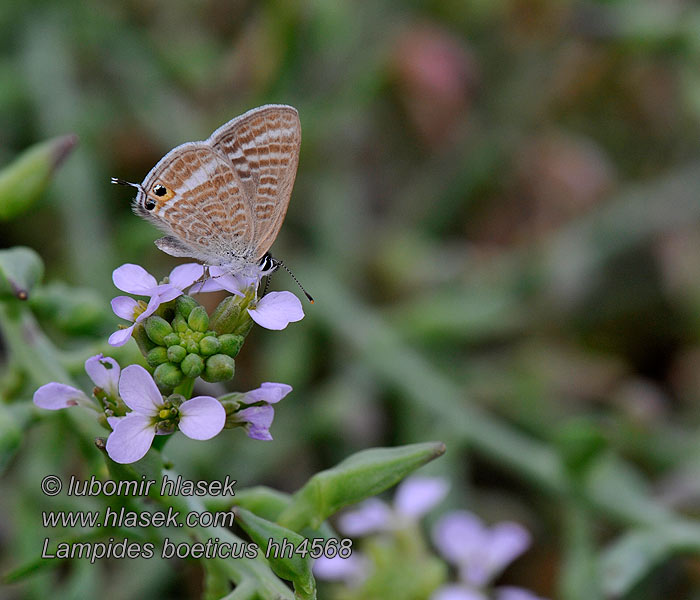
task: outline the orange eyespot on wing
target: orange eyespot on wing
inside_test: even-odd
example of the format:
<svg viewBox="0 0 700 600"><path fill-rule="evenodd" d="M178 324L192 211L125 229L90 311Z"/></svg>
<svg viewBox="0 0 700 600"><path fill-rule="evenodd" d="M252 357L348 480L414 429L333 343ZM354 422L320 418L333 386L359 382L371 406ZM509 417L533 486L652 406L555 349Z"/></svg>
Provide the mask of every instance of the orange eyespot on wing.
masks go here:
<svg viewBox="0 0 700 600"><path fill-rule="evenodd" d="M175 196L175 191L172 189L167 187L161 183L157 183L150 188L148 196L155 201L158 206L160 207Z"/></svg>

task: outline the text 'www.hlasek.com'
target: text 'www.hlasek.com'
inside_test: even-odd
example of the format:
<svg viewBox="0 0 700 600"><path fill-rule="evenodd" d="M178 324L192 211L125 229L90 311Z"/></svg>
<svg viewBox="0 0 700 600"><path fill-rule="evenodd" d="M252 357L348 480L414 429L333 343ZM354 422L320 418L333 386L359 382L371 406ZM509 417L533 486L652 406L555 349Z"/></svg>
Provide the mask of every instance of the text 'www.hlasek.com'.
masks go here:
<svg viewBox="0 0 700 600"><path fill-rule="evenodd" d="M41 491L47 496L56 496L65 490L66 496L106 496L115 498L114 505L99 510L46 510L41 513L42 524L45 529L54 529L61 538L70 537L71 541L56 541L46 536L40 555L44 559L85 559L92 563L102 559L117 558L195 558L245 558L252 559L261 555L269 559L303 557L320 558L349 557L352 552L351 539L323 538L303 539L294 543L287 539L269 539L263 548L252 542L227 540L225 533L234 523L235 515L232 510L208 511L197 502L197 497L211 496L233 497L236 481L227 476L223 481L191 481L181 477L169 478L166 474L160 481L145 479L124 481L70 478L66 486L61 478L55 475L48 475L41 480ZM144 498L149 496L177 498L177 503L162 510L147 510L134 506L134 498ZM175 533L158 543L143 541L143 533L136 529L165 528ZM184 527L196 532L201 539L177 536L177 530ZM97 535L102 527L106 531L119 532L120 536ZM123 536L123 531L135 529L134 540ZM207 535L220 530L223 538Z"/></svg>

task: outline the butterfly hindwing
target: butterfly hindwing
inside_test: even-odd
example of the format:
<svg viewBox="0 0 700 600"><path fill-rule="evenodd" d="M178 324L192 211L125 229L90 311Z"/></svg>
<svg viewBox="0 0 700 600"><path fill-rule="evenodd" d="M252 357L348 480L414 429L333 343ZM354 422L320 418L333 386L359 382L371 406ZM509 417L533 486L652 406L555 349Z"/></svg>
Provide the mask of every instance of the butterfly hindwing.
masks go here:
<svg viewBox="0 0 700 600"><path fill-rule="evenodd" d="M282 105L267 105L252 110L234 119L216 130L208 140L210 144L228 158L241 183L248 202L253 220L253 256L258 260L267 252L277 236L287 211L298 163L301 134L298 112L293 107Z"/></svg>

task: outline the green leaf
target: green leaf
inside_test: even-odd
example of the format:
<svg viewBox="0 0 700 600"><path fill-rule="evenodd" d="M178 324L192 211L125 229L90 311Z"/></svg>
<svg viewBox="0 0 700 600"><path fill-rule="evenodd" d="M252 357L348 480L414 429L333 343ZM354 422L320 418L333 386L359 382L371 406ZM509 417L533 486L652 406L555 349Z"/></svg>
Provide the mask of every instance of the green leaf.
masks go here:
<svg viewBox="0 0 700 600"><path fill-rule="evenodd" d="M202 560L201 564L204 570L204 588L202 600L217 600L223 598L229 593L231 586L227 574L218 561L206 560Z"/></svg>
<svg viewBox="0 0 700 600"><path fill-rule="evenodd" d="M652 569L663 561L670 554L669 540L659 535L657 531L649 530L645 531L635 531L626 535L602 555L602 584L605 597L623 597Z"/></svg>
<svg viewBox="0 0 700 600"><path fill-rule="evenodd" d="M622 536L601 554L601 569L602 579L601 583L605 597L616 598L628 596L635 586L639 585L650 572L670 556L679 553L688 553L697 554L700 550L700 526L692 520L674 519L674 520L647 528L634 530Z"/></svg>
<svg viewBox="0 0 700 600"><path fill-rule="evenodd" d="M37 253L30 248L20 246L0 251L0 300L4 297L14 297L25 301L34 287L42 278L44 269L43 262Z"/></svg>
<svg viewBox="0 0 700 600"><path fill-rule="evenodd" d="M280 514L289 506L291 499L291 495L263 486L257 486L236 492L235 499L235 504L252 512L259 516L271 521L276 521Z"/></svg>
<svg viewBox="0 0 700 600"><path fill-rule="evenodd" d="M65 135L37 144L28 149L0 171L0 220L8 220L27 210L41 195L45 190L54 171L71 151L77 142L77 135Z"/></svg>
<svg viewBox="0 0 700 600"><path fill-rule="evenodd" d="M61 282L55 282L39 287L30 299L30 306L38 317L50 320L52 324L64 332L71 334L87 334L100 332L100 328L112 318L112 313L106 309L108 305L98 293L91 289L71 286Z"/></svg>
<svg viewBox="0 0 700 600"><path fill-rule="evenodd" d="M261 549L261 553L266 556L272 570L278 577L293 582L296 596L300 598L312 600L316 598L316 585L311 570L311 560L309 555L305 552L301 554L296 552L296 549L303 548L302 543L310 544L306 538L293 531L282 526L262 518L247 510L240 507L233 508L238 523L241 527ZM279 553L273 550L268 554L268 549L277 548Z"/></svg>
<svg viewBox="0 0 700 600"><path fill-rule="evenodd" d="M325 519L342 508L377 494L391 487L417 468L442 455L446 451L443 442L428 442L392 448L377 448L359 452L346 459L333 468L316 474L299 491L295 493L291 504L280 516L279 523L298 532L309 525L316 530Z"/></svg>

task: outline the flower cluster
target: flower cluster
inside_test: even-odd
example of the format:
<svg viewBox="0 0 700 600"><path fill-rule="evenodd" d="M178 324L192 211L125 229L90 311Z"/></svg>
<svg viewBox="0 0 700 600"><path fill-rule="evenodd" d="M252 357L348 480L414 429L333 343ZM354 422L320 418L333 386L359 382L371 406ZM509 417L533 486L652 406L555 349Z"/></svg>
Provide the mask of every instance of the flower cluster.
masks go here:
<svg viewBox="0 0 700 600"><path fill-rule="evenodd" d="M151 375L140 365L130 365L122 370L114 359L97 355L86 360L85 369L95 385L92 400L83 391L68 385L52 382L41 387L34 393L34 403L42 409L55 410L81 405L103 414L106 426L112 430L106 442L107 454L117 463L132 463L143 457L150 448L155 436L173 434L177 428L190 439L203 440L213 438L224 428L243 427L251 438L261 440L272 440L269 430L274 414L273 404L278 402L292 390L291 386L279 383L263 383L260 388L245 393L233 394L217 399L210 396L198 396L187 400L180 394L162 395Z"/></svg>
<svg viewBox="0 0 700 600"><path fill-rule="evenodd" d="M300 320L304 315L299 299L289 292L272 292L258 300L257 293L259 279L243 278L228 274L216 267L205 268L197 263L177 266L163 283L157 284L155 278L138 265L126 264L113 271L113 281L120 290L150 298L148 303L125 296L118 296L112 300L112 307L116 315L132 322L131 326L118 330L110 336L109 343L115 346L123 345L133 336L150 366L154 367L156 382L164 389L177 387L184 378L201 377L210 382L230 380L234 373L234 359L254 322L269 329L282 330L291 322ZM232 293L219 304L210 317L194 298L184 293L187 288L197 293L225 290Z"/></svg>
<svg viewBox="0 0 700 600"><path fill-rule="evenodd" d="M131 326L120 329L110 336L109 343L114 346L124 345L133 336L147 364L154 369L153 375L140 365L129 365L122 370L114 359L97 355L86 360L85 369L95 385L92 399L79 389L55 382L44 385L35 392L34 403L41 408L54 410L81 405L97 411L104 426L111 430L106 443L106 451L113 460L120 463L134 463L147 453L156 435L167 435L179 430L191 439L204 440L214 437L224 428L243 427L251 439L272 440L269 429L274 417L274 406L292 390L291 386L280 383L263 383L261 387L246 393L235 393L217 398L202 395L190 398L195 378L199 377L208 382L230 381L235 371L235 358L254 323L270 329L283 329L291 322L300 320L304 315L298 298L289 292L273 292L259 299L257 293L260 278L243 278L228 274L217 268L194 264L178 265L161 284L139 265L126 264L113 271L113 281L120 290L149 299L148 301L120 295L112 300L112 308L117 315L131 322ZM193 298L185 293L188 287L197 293L225 290L232 294L222 300L211 315Z"/></svg>
<svg viewBox="0 0 700 600"><path fill-rule="evenodd" d="M494 580L506 567L529 547L531 540L530 535L524 527L514 522L501 522L489 528L475 515L467 511L454 511L443 516L436 524L432 532L433 543L440 555L456 569L458 580L454 583L438 585L430 593L431 600L542 600L523 588L505 586L489 589ZM338 528L344 535L363 536L384 532L400 536L403 530L414 530L419 519L441 501L448 491L448 483L440 478L410 477L399 486L392 507L379 499L368 499L355 510L347 512L338 520ZM344 582L358 592L357 597L361 598L372 584L376 585L377 559L381 555L372 544L368 556L357 552L347 559L339 558L320 558L313 565L314 574L320 579ZM429 564L427 557L422 557L423 564Z"/></svg>

